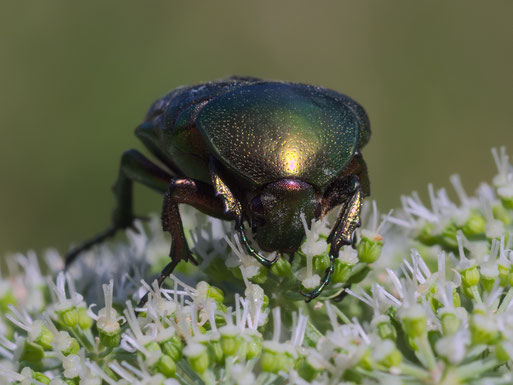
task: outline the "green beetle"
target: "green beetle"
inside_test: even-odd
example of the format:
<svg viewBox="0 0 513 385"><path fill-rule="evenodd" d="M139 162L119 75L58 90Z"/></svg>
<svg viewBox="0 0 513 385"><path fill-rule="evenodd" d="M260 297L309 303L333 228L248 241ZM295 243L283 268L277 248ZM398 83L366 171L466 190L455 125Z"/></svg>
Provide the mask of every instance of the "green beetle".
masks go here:
<svg viewBox="0 0 513 385"><path fill-rule="evenodd" d="M269 266L276 262L279 252L272 261L263 257L247 240L244 223L248 223L260 250L292 253L300 247L305 235L300 214L304 214L307 223L320 218L333 208L341 205L342 209L328 239L330 246L330 265L319 287L309 293L302 293L310 300L319 295L330 280L336 258L341 246L352 244L354 231L359 225L361 199L369 194L369 182L366 165L359 151L368 142L371 130L367 115L362 107L347 96L322 87L244 77L232 77L222 80L179 88L159 99L151 106L144 121L136 130L135 134L165 167L159 167L135 149L123 152L118 179L113 188L117 201L111 227L67 254L66 265L70 264L80 252L126 228L133 226L132 195L132 182L138 182L165 195L162 213L163 230L170 232L172 239L170 255L171 261L163 270L158 280L160 285L182 259L197 264L187 245L177 204L188 204L211 216L234 222L246 251L264 265Z"/></svg>

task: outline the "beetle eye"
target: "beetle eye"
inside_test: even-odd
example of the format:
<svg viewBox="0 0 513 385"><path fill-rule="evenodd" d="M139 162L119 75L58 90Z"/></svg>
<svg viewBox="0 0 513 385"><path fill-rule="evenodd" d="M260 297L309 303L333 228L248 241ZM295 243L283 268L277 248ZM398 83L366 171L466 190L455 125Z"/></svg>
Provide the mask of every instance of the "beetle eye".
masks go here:
<svg viewBox="0 0 513 385"><path fill-rule="evenodd" d="M261 225L263 224L265 219L263 206L262 201L259 196L257 196L251 201L250 208L252 214L253 224L256 225Z"/></svg>

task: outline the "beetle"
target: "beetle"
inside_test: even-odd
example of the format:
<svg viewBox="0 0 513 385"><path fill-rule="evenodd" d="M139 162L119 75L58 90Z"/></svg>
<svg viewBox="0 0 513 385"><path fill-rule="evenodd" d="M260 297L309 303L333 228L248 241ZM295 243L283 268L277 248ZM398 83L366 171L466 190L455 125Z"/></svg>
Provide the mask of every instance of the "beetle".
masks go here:
<svg viewBox="0 0 513 385"><path fill-rule="evenodd" d="M303 84L235 76L224 79L175 89L152 104L143 122L135 129L135 134L163 166L159 166L133 148L122 154L118 177L113 189L117 203L110 228L69 252L66 257L66 266L70 265L79 253L115 234L119 230L133 226L132 194L133 182L138 182L164 195L162 214L162 228L171 234L170 262L162 271L158 279L159 286L181 260L198 264L187 245L178 208L179 203L190 205L210 216L232 221L248 254L266 266L271 266L282 253L292 253L299 248L305 236L301 215L310 223L338 206L343 206L328 238L330 264L319 286L309 293L301 292L308 301L318 296L329 282L334 269L334 261L343 245L352 245L355 229L360 225L361 199L370 193L367 168L360 151L368 141L371 133L369 119L363 107L347 96L325 88ZM272 260L266 259L248 240L244 223L249 225L260 251L278 251Z"/></svg>

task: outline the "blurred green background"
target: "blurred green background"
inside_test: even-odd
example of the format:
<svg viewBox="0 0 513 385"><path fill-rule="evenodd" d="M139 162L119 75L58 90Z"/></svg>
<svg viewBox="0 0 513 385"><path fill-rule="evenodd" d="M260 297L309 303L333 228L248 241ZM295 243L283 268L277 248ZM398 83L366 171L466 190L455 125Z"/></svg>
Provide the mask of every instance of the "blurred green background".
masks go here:
<svg viewBox="0 0 513 385"><path fill-rule="evenodd" d="M513 3L509 1L375 1L98 1L3 1L0 6L0 157L0 254L56 246L64 252L70 243L81 241L107 226L114 203L110 188L116 178L120 154L127 148L143 148L132 133L153 100L175 87L235 74L319 84L343 92L359 101L369 113L373 130L371 142L364 150L372 182L372 196L384 211L399 204L399 195L419 189L424 197L428 181L439 187L449 185L448 178L455 171L461 174L466 187L472 192L482 180L490 180L494 167L489 148L506 144L513 153ZM162 197L140 188L136 189L137 213L159 212Z"/></svg>

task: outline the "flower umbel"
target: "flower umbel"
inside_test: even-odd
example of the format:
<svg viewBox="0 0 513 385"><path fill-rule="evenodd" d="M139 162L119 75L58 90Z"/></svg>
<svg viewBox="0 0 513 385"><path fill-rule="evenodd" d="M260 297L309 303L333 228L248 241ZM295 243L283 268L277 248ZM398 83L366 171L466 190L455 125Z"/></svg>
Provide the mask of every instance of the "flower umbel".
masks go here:
<svg viewBox="0 0 513 385"><path fill-rule="evenodd" d="M7 273L0 278L0 383L72 385L179 384L265 385L270 384L326 385L337 384L477 384L496 385L513 383L513 167L504 148L492 151L498 171L491 184L482 184L474 195L466 193L457 175L449 178L460 202L452 203L446 190L428 186L429 205L424 204L417 193L402 198L402 209L381 216L374 201L366 205L354 247L344 246L337 257L331 283L319 300L306 304L296 289L316 287L329 263L328 237L334 222L327 218L308 224L302 217L307 239L294 255L282 255L271 269L264 268L245 253L236 234L224 236L230 230L221 222L192 214L191 236L200 267L180 266L161 289L154 281L150 266L163 266L170 248L155 219L147 227L137 224L138 233L127 231L127 241L101 246L87 253L65 274L57 252L50 251L41 259L32 252L7 257ZM142 309L135 306L146 290L150 298ZM351 295L341 301L344 291ZM206 220L205 228L197 225Z"/></svg>

